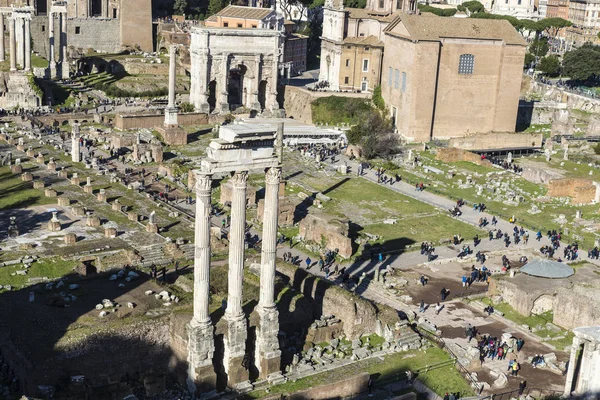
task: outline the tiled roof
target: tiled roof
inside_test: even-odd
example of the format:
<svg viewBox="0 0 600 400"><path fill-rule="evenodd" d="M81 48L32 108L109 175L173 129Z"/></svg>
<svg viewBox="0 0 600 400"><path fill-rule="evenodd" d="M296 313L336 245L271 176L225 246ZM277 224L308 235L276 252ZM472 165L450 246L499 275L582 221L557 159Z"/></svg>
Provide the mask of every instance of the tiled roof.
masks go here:
<svg viewBox="0 0 600 400"><path fill-rule="evenodd" d="M348 37L344 39L344 44L350 44L379 47L383 47L384 43L377 38L376 36L370 35L371 36L361 37Z"/></svg>
<svg viewBox="0 0 600 400"><path fill-rule="evenodd" d="M477 19L473 18L459 18L416 15L401 14L383 30L388 34L395 36L405 37L407 30L410 39L421 41L438 41L443 38L463 38L474 39L503 40L506 44L526 46L526 44L523 38L509 22L505 20ZM401 29L399 25L401 25L406 29Z"/></svg>
<svg viewBox="0 0 600 400"><path fill-rule="evenodd" d="M346 8L345 10L349 11L349 17L355 19L373 19L382 22L389 22L393 21L395 17L399 15L399 12L397 12L390 14L372 11L364 9L354 8Z"/></svg>
<svg viewBox="0 0 600 400"><path fill-rule="evenodd" d="M231 5L226 7L214 15L225 17L235 18L252 19L261 20L266 17L274 11L269 8L248 7L244 6L235 6Z"/></svg>

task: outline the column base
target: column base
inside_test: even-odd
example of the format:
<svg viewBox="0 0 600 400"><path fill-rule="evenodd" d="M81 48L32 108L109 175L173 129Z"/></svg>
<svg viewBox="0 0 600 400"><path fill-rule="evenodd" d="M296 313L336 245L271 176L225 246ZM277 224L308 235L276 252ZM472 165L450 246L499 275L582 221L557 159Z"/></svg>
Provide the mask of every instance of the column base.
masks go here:
<svg viewBox="0 0 600 400"><path fill-rule="evenodd" d="M52 79L56 79L57 77L57 73L56 62L50 62L49 66L49 70L50 78Z"/></svg>
<svg viewBox="0 0 600 400"><path fill-rule="evenodd" d="M219 107L219 112L222 113L228 113L230 112L230 108L229 103L221 103L217 106Z"/></svg>
<svg viewBox="0 0 600 400"><path fill-rule="evenodd" d="M223 362L227 376L227 385L232 388L237 384L249 380L249 372L247 362L246 350L247 330L247 322L245 317L238 318L234 317L229 321L226 316L227 329L224 340L225 349Z"/></svg>
<svg viewBox="0 0 600 400"><path fill-rule="evenodd" d="M60 75L60 79L69 79L69 66L67 62L66 61L62 61L64 62L61 62Z"/></svg>
<svg viewBox="0 0 600 400"><path fill-rule="evenodd" d="M203 113L210 113L210 106L207 99L203 99L205 100L200 101L200 106L196 108L196 111Z"/></svg>
<svg viewBox="0 0 600 400"><path fill-rule="evenodd" d="M189 392L204 396L217 391L216 390L217 377L214 368L212 360L214 352L214 339L213 334L214 330L211 322L205 323L197 323L193 320L187 325L188 339L188 375L187 384ZM213 398L211 397L200 397L203 398Z"/></svg>
<svg viewBox="0 0 600 400"><path fill-rule="evenodd" d="M259 316L259 320L256 332L257 337L256 348L256 366L259 371L259 376L266 379L269 375L276 374L281 372L281 354L278 336L279 331L278 312L275 307L263 308L259 306L257 312Z"/></svg>
<svg viewBox="0 0 600 400"><path fill-rule="evenodd" d="M262 108L259 102L257 101L252 103L250 108L259 112L263 111L262 110Z"/></svg>

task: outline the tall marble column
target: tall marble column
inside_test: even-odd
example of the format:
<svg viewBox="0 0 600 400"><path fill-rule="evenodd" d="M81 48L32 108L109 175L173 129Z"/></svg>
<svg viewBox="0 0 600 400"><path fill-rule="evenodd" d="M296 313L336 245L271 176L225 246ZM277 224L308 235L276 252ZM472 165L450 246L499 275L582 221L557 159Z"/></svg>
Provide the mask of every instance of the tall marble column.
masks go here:
<svg viewBox="0 0 600 400"><path fill-rule="evenodd" d="M169 49L170 51L169 77L168 98L168 104L165 110L165 117L164 126L178 126L177 115L177 109L175 106L175 95L176 73L176 45L171 45Z"/></svg>
<svg viewBox="0 0 600 400"><path fill-rule="evenodd" d="M244 363L247 334L247 323L242 308L243 273L245 249L246 199L246 195L248 172L236 172L231 179L232 187L231 219L229 237L229 259L227 307L225 311L225 317L228 327L224 340L225 347L224 354L224 361L225 371L228 376L228 385L233 386L248 380L248 372L247 367Z"/></svg>
<svg viewBox="0 0 600 400"><path fill-rule="evenodd" d="M25 25L23 15L16 21L17 37L17 62L24 70L25 66Z"/></svg>
<svg viewBox="0 0 600 400"><path fill-rule="evenodd" d="M72 148L71 152L72 158L72 162L81 162L80 139L80 137L79 132L80 134L79 126L78 124L74 124L72 130L72 137L71 135L72 143Z"/></svg>
<svg viewBox="0 0 600 400"><path fill-rule="evenodd" d="M25 71L31 71L31 42L30 23L30 19L25 17L24 22L24 51L25 51L24 66Z"/></svg>
<svg viewBox="0 0 600 400"><path fill-rule="evenodd" d="M0 60L1 62L5 61L5 40L4 36L5 19L4 15L1 11L0 14L0 36L1 34L0 41Z"/></svg>
<svg viewBox="0 0 600 400"><path fill-rule="evenodd" d="M257 328L256 365L262 378L274 373L280 373L280 363L281 353L278 340L279 325L278 320L278 313L275 303L275 293L274 288L275 284L277 237L279 189L281 177L281 170L278 166L268 169L265 178L265 192L261 260L260 283L260 295L257 311L259 315L259 324Z"/></svg>
<svg viewBox="0 0 600 400"><path fill-rule="evenodd" d="M66 51L67 47L67 31L66 27L67 23L67 13L63 11L60 15L60 51L59 55L61 64L61 79L69 79L69 68Z"/></svg>
<svg viewBox="0 0 600 400"><path fill-rule="evenodd" d="M54 13L50 11L48 14L49 18L49 24L48 28L49 34L49 58L50 78L56 78L56 69L55 52L54 19Z"/></svg>
<svg viewBox="0 0 600 400"><path fill-rule="evenodd" d="M221 79L217 81L217 89L218 93L216 93L217 100L220 112L226 113L229 112L228 93L229 66L229 54L225 53L222 58L221 75L222 73Z"/></svg>
<svg viewBox="0 0 600 400"><path fill-rule="evenodd" d="M212 362L214 351L214 331L209 312L210 274L210 261L211 253L210 238L211 216L211 185L212 181L210 175L194 171L196 181L195 185L196 199L195 232L194 281L193 308L193 318L187 327L188 335L188 361L189 365L188 380L188 386L191 392L203 393L213 391L216 386L216 376Z"/></svg>
<svg viewBox="0 0 600 400"><path fill-rule="evenodd" d="M252 103L251 108L258 111L258 112L262 111L261 106L259 99L259 94L261 78L262 77L261 68L262 54L255 55L255 74L254 87L252 93L253 98L252 99Z"/></svg>
<svg viewBox="0 0 600 400"><path fill-rule="evenodd" d="M15 19L12 15L9 21L9 37L10 67L10 71L17 71L16 62L16 57L15 30Z"/></svg>

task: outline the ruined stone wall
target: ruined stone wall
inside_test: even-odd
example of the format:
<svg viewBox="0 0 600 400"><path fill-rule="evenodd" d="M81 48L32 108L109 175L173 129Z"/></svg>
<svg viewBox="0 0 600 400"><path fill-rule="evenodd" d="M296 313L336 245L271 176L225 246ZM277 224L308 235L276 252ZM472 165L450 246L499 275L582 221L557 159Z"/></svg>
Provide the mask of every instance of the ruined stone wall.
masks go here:
<svg viewBox="0 0 600 400"><path fill-rule="evenodd" d="M492 276L488 292L491 295L502 295L503 301L507 303L520 314L526 316L530 316L536 298L539 297L540 293L525 290L514 282L508 279L497 279Z"/></svg>
<svg viewBox="0 0 600 400"><path fill-rule="evenodd" d="M598 307L598 297L597 295L600 291L598 285L594 288L578 286L577 285L572 288L563 287L558 289L558 293L553 302L553 323L562 327L569 329L581 326L596 326L600 325L600 307Z"/></svg>
<svg viewBox="0 0 600 400"><path fill-rule="evenodd" d="M370 374L366 372L364 372L357 375L354 375L338 381L297 392L286 397L287 399L294 400L300 400L311 399L315 400L338 399L348 398L362 393L366 393L368 389L368 385Z"/></svg>
<svg viewBox="0 0 600 400"><path fill-rule="evenodd" d="M520 100L517 117L517 126L527 126L535 124L552 124L556 110L561 109L566 109L567 104L548 101L534 101Z"/></svg>
<svg viewBox="0 0 600 400"><path fill-rule="evenodd" d="M120 130L137 129L143 128L152 129L157 126L162 126L164 122L164 115L160 114L145 114L131 115L117 114L115 121L115 127ZM178 121L181 126L190 125L204 125L209 123L208 115L203 113L187 113L178 115Z"/></svg>
<svg viewBox="0 0 600 400"><path fill-rule="evenodd" d="M309 214L300 222L299 229L299 236L304 240L315 243L324 247L329 250L333 250L338 249L338 253L341 257L348 258L352 255L352 240L348 237L349 231L349 221L322 214L317 215L313 214Z"/></svg>
<svg viewBox="0 0 600 400"><path fill-rule="evenodd" d="M72 47L86 51L91 48L98 52L116 53L122 50L118 19L98 18L69 18L67 22L67 46ZM49 44L48 33L49 21L47 16L33 16L31 23L31 31L33 43L33 50L48 59L49 49ZM58 39L56 39L56 46L55 51L58 56ZM55 20L55 27L59 26Z"/></svg>
<svg viewBox="0 0 600 400"><path fill-rule="evenodd" d="M289 226L293 225L294 221L294 217L296 206L288 197L280 197L278 207L278 222L279 226ZM264 199L259 199L257 206L257 220L262 221L264 214Z"/></svg>
<svg viewBox="0 0 600 400"><path fill-rule="evenodd" d="M527 180L534 183L540 184L547 184L553 180L562 179L563 175L557 172L552 170L544 169L543 166L537 167L527 166L523 167L522 177Z"/></svg>
<svg viewBox="0 0 600 400"><path fill-rule="evenodd" d="M479 134L458 138L452 138L449 142L449 147L454 147L466 150L485 150L492 149L515 148L542 147L543 134L500 133L490 133L488 134Z"/></svg>
<svg viewBox="0 0 600 400"><path fill-rule="evenodd" d="M548 196L555 197L565 197L567 196L572 198L572 202L577 204L582 203L590 203L594 200L596 192L596 188L593 184L593 181L585 179L561 179L557 180L553 180L548 183Z"/></svg>
<svg viewBox="0 0 600 400"><path fill-rule="evenodd" d="M539 95L546 101L552 101L566 103L569 110L570 109L577 109L593 113L600 113L600 100L590 98L576 94L557 88L553 86L544 84L531 80L529 93Z"/></svg>
<svg viewBox="0 0 600 400"><path fill-rule="evenodd" d="M436 159L445 162L452 162L463 161L472 162L479 165L491 166L490 161L486 160L482 160L480 155L464 150L453 147L437 149Z"/></svg>
<svg viewBox="0 0 600 400"><path fill-rule="evenodd" d="M276 270L289 280L289 284L306 297L312 300L314 319L318 318L322 315L333 315L342 321L344 333L350 339L358 338L362 335L367 335L375 333L377 317L377 310L370 302L352 294L341 288L319 279L302 269L297 268L287 264L279 263ZM393 326L395 321L387 321L382 321Z"/></svg>

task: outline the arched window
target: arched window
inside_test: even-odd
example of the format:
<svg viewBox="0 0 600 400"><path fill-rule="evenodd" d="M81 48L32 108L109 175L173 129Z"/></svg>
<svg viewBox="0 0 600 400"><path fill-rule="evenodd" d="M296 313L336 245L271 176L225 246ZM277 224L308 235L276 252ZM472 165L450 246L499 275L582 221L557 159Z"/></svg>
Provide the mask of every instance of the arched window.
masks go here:
<svg viewBox="0 0 600 400"><path fill-rule="evenodd" d="M473 74L474 68L474 55L470 54L461 54L459 60L458 73L461 74Z"/></svg>

